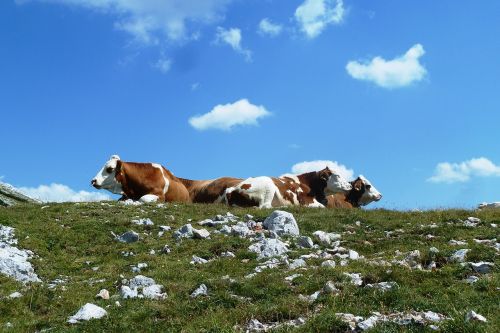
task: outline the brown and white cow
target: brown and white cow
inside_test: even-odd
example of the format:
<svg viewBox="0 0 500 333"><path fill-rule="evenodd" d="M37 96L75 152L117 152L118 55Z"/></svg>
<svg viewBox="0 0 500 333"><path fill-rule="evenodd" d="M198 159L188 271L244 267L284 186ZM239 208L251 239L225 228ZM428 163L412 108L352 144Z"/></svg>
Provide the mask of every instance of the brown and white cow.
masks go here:
<svg viewBox="0 0 500 333"><path fill-rule="evenodd" d="M295 205L311 207L324 207L327 201L326 196L340 192L346 192L351 190L352 185L340 175L331 171L327 166L325 169L298 175L284 175L278 178L265 176L259 177L249 178L226 190L226 202L230 205L249 207L255 206L261 208L266 208Z"/></svg>
<svg viewBox="0 0 500 333"><path fill-rule="evenodd" d="M106 189L113 193L122 195L122 199L127 199L146 201L169 201L187 202L191 201L189 193L186 188L178 178L160 164L152 163L144 163L128 162L122 161L118 155L113 155L91 181L91 185L98 189Z"/></svg>
<svg viewBox="0 0 500 333"><path fill-rule="evenodd" d="M193 180L181 178L178 178L186 188L188 191L190 196L190 200L194 203L225 203L225 193L228 188L235 186L243 180L239 178L226 177L223 177L212 180Z"/></svg>
<svg viewBox="0 0 500 333"><path fill-rule="evenodd" d="M327 208L357 208L368 204L374 201L378 201L382 198L382 194L364 177L361 174L357 179L351 182L352 189L346 193L339 193L327 196Z"/></svg>

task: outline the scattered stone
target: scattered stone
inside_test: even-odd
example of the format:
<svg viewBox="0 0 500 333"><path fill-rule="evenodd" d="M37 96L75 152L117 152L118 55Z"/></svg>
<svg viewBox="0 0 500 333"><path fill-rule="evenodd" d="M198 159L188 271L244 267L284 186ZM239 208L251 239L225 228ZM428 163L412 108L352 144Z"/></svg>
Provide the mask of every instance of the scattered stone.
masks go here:
<svg viewBox="0 0 500 333"><path fill-rule="evenodd" d="M473 284L477 282L478 280L479 282L479 277L472 275L467 278L463 280L465 281L463 282L466 282L470 284Z"/></svg>
<svg viewBox="0 0 500 333"><path fill-rule="evenodd" d="M167 297L167 293L162 293L163 287L163 286L158 284L155 284L144 287L143 286L142 293L145 298L154 299L163 299Z"/></svg>
<svg viewBox="0 0 500 333"><path fill-rule="evenodd" d="M237 236L241 238L244 238L251 234L251 230L250 230L245 222L238 222L236 225L232 226L231 231L230 233L235 236Z"/></svg>
<svg viewBox="0 0 500 333"><path fill-rule="evenodd" d="M80 322L81 321L87 321L93 319L99 319L107 315L107 312L102 308L98 306L91 303L87 303L74 315L70 317L69 318L67 322L71 324L75 324Z"/></svg>
<svg viewBox="0 0 500 333"><path fill-rule="evenodd" d="M222 257L229 258L235 258L236 256L233 252L229 251L224 251L226 252L222 252L220 256Z"/></svg>
<svg viewBox="0 0 500 333"><path fill-rule="evenodd" d="M296 221L294 217L291 213L285 211L277 210L264 220L263 224L264 228L268 229L270 231L274 231L280 236L288 235L295 236L299 236L299 229Z"/></svg>
<svg viewBox="0 0 500 333"><path fill-rule="evenodd" d="M297 245L303 248L313 248L314 246L313 240L310 237L306 236L300 236L297 241Z"/></svg>
<svg viewBox="0 0 500 333"><path fill-rule="evenodd" d="M208 263L208 260L205 259L197 256L195 255L193 255L190 264L204 264Z"/></svg>
<svg viewBox="0 0 500 333"><path fill-rule="evenodd" d="M494 265L493 263L489 262L484 262L482 261L477 263L473 263L471 262L470 264L474 271L478 272L476 273L486 274L490 272Z"/></svg>
<svg viewBox="0 0 500 333"><path fill-rule="evenodd" d="M348 276L350 279L350 283L355 285L357 286L361 286L363 283L363 279L362 281L361 274L359 273L344 273L344 275Z"/></svg>
<svg viewBox="0 0 500 333"><path fill-rule="evenodd" d="M163 286L158 284L151 278L142 275L138 275L129 281L129 286L123 285L121 287L120 293L122 298L126 299L129 298L143 298L145 297L151 299L163 299L167 297L167 293L162 293Z"/></svg>
<svg viewBox="0 0 500 333"><path fill-rule="evenodd" d="M333 244L331 243L342 238L340 234L332 233L327 233L323 231L317 231L313 233L313 237L317 238L320 243L325 246L329 246Z"/></svg>
<svg viewBox="0 0 500 333"><path fill-rule="evenodd" d="M464 222L464 226L469 227L477 227L477 225L482 221L478 218L474 217L468 217Z"/></svg>
<svg viewBox="0 0 500 333"><path fill-rule="evenodd" d="M141 272L141 270L148 267L147 263L139 263L135 266L132 266L131 270L133 271L131 272L137 273Z"/></svg>
<svg viewBox="0 0 500 333"><path fill-rule="evenodd" d="M17 292L14 292L9 295L8 296L9 299L13 299L20 298L23 296L21 293L16 291Z"/></svg>
<svg viewBox="0 0 500 333"><path fill-rule="evenodd" d="M482 210L487 209L500 209L500 202L496 202L488 203L484 202L480 204L479 203L478 209Z"/></svg>
<svg viewBox="0 0 500 333"><path fill-rule="evenodd" d="M439 250L435 247L431 247L429 250L429 251L431 254L435 254L439 253Z"/></svg>
<svg viewBox="0 0 500 333"><path fill-rule="evenodd" d="M268 257L278 256L282 255L288 252L288 245L280 240L278 239L263 239L249 246L249 251L257 253L258 255L257 259L270 258Z"/></svg>
<svg viewBox="0 0 500 333"><path fill-rule="evenodd" d="M289 265L289 269L295 269L307 266L306 262L302 259L299 258L292 261Z"/></svg>
<svg viewBox="0 0 500 333"><path fill-rule="evenodd" d="M467 249L460 249L455 252L449 257L449 261L452 262L456 262L460 263L465 262L466 254L471 250Z"/></svg>
<svg viewBox="0 0 500 333"><path fill-rule="evenodd" d="M172 229L170 226L162 225L158 227L160 228L159 229L164 232L169 231Z"/></svg>
<svg viewBox="0 0 500 333"><path fill-rule="evenodd" d="M101 289L99 293L96 296L96 298L100 298L104 300L108 300L110 297L109 291L105 289Z"/></svg>
<svg viewBox="0 0 500 333"><path fill-rule="evenodd" d="M321 267L324 267L333 268L337 265L336 264L334 260L326 260L321 263Z"/></svg>
<svg viewBox="0 0 500 333"><path fill-rule="evenodd" d="M207 296L208 294L208 289L205 284L201 284L198 288L193 291L190 296L191 298L195 298L201 296Z"/></svg>
<svg viewBox="0 0 500 333"><path fill-rule="evenodd" d="M200 239L205 239L210 238L210 234L206 229L202 229L198 230L199 229L193 229L193 238Z"/></svg>
<svg viewBox="0 0 500 333"><path fill-rule="evenodd" d="M168 244L164 246L161 252L165 254L167 254L171 252L171 250Z"/></svg>
<svg viewBox="0 0 500 333"><path fill-rule="evenodd" d="M300 274L294 274L286 277L285 276L285 281L291 282L295 279L304 275Z"/></svg>
<svg viewBox="0 0 500 333"><path fill-rule="evenodd" d="M472 310L471 310L466 314L465 319L466 321L470 321L473 320L482 322L486 323L487 321L487 319L483 316L477 313Z"/></svg>
<svg viewBox="0 0 500 333"><path fill-rule="evenodd" d="M372 284L367 284L366 283L365 288L371 288L380 290L384 292L392 289L397 287L397 283L395 282L382 282L378 283Z"/></svg>
<svg viewBox="0 0 500 333"><path fill-rule="evenodd" d="M311 303L312 303L317 300L317 299L321 293L321 289L320 291L316 291L316 292L312 294L307 296L301 295L299 295L299 299L306 302Z"/></svg>
<svg viewBox="0 0 500 333"><path fill-rule="evenodd" d="M340 290L336 288L336 287L333 281L327 281L324 287L323 286L323 291L326 293L332 294L336 294L340 292Z"/></svg>
<svg viewBox="0 0 500 333"><path fill-rule="evenodd" d="M191 224L186 224L184 225L176 231L174 232L173 237L177 239L188 238L192 238L193 236L193 228Z"/></svg>
<svg viewBox="0 0 500 333"><path fill-rule="evenodd" d="M379 319L379 317L377 316L371 316L368 318L358 323L358 325L359 329L364 330L362 331L367 330L373 328L377 323Z"/></svg>
<svg viewBox="0 0 500 333"><path fill-rule="evenodd" d="M152 220L148 218L143 218L145 219L136 219L132 220L132 223L136 225L142 226L149 227L153 226L154 224Z"/></svg>
<svg viewBox="0 0 500 333"><path fill-rule="evenodd" d="M353 250L349 250L348 255L350 260L358 260L360 258L359 253Z"/></svg>
<svg viewBox="0 0 500 333"><path fill-rule="evenodd" d="M29 261L33 257L33 252L29 250L23 250L14 246L18 242L14 235L14 228L6 226L0 225L0 273L8 276L25 284L31 282L41 282Z"/></svg>
<svg viewBox="0 0 500 333"><path fill-rule="evenodd" d="M120 241L118 242L128 243L137 242L139 239L139 234L133 231L128 231L119 236L114 235L116 240Z"/></svg>
<svg viewBox="0 0 500 333"><path fill-rule="evenodd" d="M453 240L453 239L449 241L448 244L454 246L462 246L467 245L467 242L465 241L461 241Z"/></svg>

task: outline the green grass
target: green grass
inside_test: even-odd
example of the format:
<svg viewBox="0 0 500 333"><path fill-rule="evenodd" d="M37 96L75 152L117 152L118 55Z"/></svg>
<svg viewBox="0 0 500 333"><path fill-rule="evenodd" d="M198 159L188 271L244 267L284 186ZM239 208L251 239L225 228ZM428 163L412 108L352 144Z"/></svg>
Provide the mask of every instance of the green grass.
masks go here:
<svg viewBox="0 0 500 333"><path fill-rule="evenodd" d="M192 219L194 227L197 221L230 211L240 217L249 212L260 220L269 215L272 210L239 209L216 205L201 205L169 204L162 208L151 205L135 207L112 204L51 204L46 210L36 205L22 205L10 208L0 208L0 224L15 227L20 248L30 249L37 254L32 262L39 277L45 282L64 276L69 279L64 288L48 289L46 284L23 285L0 275L0 332L8 321L14 325L8 332L30 332L50 328L52 332L232 332L235 325L244 326L248 320L255 318L262 322L284 321L302 316L310 317L305 325L294 330L300 332L345 332L348 327L334 316L337 311L366 316L375 311L386 313L411 310L439 312L453 318L440 326L442 332L500 332L500 279L498 254L490 247L473 243L473 238L498 238L498 229L490 227L490 223L500 224L500 213L492 211L476 212L461 210L443 210L420 212L404 212L381 210L328 210L297 208L286 209L294 214L303 235L310 235L317 230L343 233L341 246L358 251L368 259L379 258L391 261L396 250L403 252L417 249L421 251L423 264L430 259L429 248L433 246L440 250L435 259L441 268L434 272L410 270L399 266L383 267L369 265L362 261L350 262L348 266L331 268L313 268L292 272L284 268L267 270L250 279L244 279L258 264L253 253L248 252L249 240L213 234L211 240L187 240L177 243L168 231L161 237L157 237L158 225L171 225L174 230ZM122 274L126 279L135 276L130 266L144 261L150 266L140 273L164 285L168 296L166 300L121 299L113 297L107 301L94 299L100 289L105 288L117 296ZM472 286L461 281L470 274L470 269L457 264L450 264L444 259L454 251L465 247L469 248L468 260L495 262L494 271ZM396 281L400 288L385 293L352 286L346 283L343 272L360 272L366 282ZM88 301L108 310L108 317L75 325L66 324L66 320ZM299 301L298 294L310 294L320 289L329 280L343 284L342 291L338 296L321 295L315 303L309 304ZM425 332L429 329L418 326L402 327L392 324L380 324L372 332ZM113 240L111 231L117 234L133 229L140 233L141 241L126 245ZM467 310L473 310L488 318L488 323L468 323L463 319ZM208 286L210 297L193 299L188 296L202 282ZM156 225L150 230L130 224L134 217L151 218ZM467 228L456 222L469 216L479 217L483 222L476 228ZM189 265L192 254L214 260L205 265ZM298 272L304 275L290 284L284 281L284 277ZM467 246L448 246L449 239L470 241ZM236 253L236 258L216 258L220 253L228 250ZM24 297L10 300L2 297L19 290ZM309 251L293 248L291 259ZM159 253L166 243L173 251L169 254ZM123 257L120 251L133 251L137 256ZM234 284L221 279L225 274L237 280ZM308 266L319 265L321 260L308 260ZM232 298L231 294L248 297L248 301ZM404 230L386 237L385 231ZM436 236L431 240L425 239L428 234ZM114 306L116 300L120 301L121 307ZM283 327L280 332L294 331ZM175 221L170 221L168 215L174 215ZM428 227L435 222L438 228ZM360 228L354 221L362 221ZM152 249L156 251L156 255L149 254Z"/></svg>

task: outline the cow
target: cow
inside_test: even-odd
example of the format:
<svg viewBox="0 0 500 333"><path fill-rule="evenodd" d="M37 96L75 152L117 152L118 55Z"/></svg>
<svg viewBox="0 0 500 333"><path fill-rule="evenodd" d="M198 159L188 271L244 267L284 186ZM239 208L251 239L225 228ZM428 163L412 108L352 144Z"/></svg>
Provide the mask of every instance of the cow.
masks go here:
<svg viewBox="0 0 500 333"><path fill-rule="evenodd" d="M190 196L190 201L194 203L225 203L225 193L227 189L240 183L243 179L239 178L227 177L222 177L212 180L195 180L180 178L178 178L188 191Z"/></svg>
<svg viewBox="0 0 500 333"><path fill-rule="evenodd" d="M162 165L154 163L144 163L128 162L122 161L118 155L113 155L104 165L103 167L91 181L91 185L97 189L105 189L113 193L122 195L121 200L126 199L149 201L163 201L190 202L190 196L188 191L181 181Z"/></svg>
<svg viewBox="0 0 500 333"><path fill-rule="evenodd" d="M351 190L346 193L338 193L331 195L327 196L327 201L326 208L357 208L368 204L374 201L378 201L382 198L382 194L363 176L361 174L358 178L351 182L352 187Z"/></svg>
<svg viewBox="0 0 500 333"><path fill-rule="evenodd" d="M340 192L346 192L351 190L352 185L340 175L332 171L327 167L322 170L296 175L285 174L279 177L269 177L265 176L249 178L242 181L234 186L227 189L225 195L225 199L226 203L233 206L266 208L295 205L295 206L318 207L324 207L327 202L326 196Z"/></svg>

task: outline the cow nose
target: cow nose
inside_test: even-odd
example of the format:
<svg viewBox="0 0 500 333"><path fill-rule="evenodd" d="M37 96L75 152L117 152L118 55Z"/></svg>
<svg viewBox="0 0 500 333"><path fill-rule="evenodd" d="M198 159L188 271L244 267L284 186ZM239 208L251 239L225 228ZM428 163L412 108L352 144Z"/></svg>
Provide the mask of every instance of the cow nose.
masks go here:
<svg viewBox="0 0 500 333"><path fill-rule="evenodd" d="M96 179L92 179L91 181L91 185L94 186L96 183Z"/></svg>

